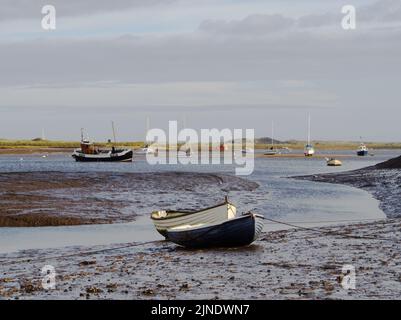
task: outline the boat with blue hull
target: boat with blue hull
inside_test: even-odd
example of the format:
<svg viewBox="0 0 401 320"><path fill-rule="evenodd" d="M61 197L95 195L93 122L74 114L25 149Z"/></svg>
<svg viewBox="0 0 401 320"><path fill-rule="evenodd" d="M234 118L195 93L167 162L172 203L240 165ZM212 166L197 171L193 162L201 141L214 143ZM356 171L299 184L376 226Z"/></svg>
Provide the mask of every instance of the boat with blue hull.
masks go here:
<svg viewBox="0 0 401 320"><path fill-rule="evenodd" d="M167 235L167 239L181 246L189 248L231 247L238 247L250 245L252 243L259 237L263 229L263 216L251 213L247 213L239 217L222 222L213 224L184 225L169 229L166 231Z"/></svg>
<svg viewBox="0 0 401 320"><path fill-rule="evenodd" d="M225 202L206 208L199 210L161 210L152 212L151 217L156 229L162 236L167 237L167 230L171 228L182 226L206 224L214 224L226 221L236 217L237 207L228 201L228 197L225 197Z"/></svg>
<svg viewBox="0 0 401 320"><path fill-rule="evenodd" d="M369 152L368 149L365 144L361 143L357 151L357 155L360 156L367 156Z"/></svg>

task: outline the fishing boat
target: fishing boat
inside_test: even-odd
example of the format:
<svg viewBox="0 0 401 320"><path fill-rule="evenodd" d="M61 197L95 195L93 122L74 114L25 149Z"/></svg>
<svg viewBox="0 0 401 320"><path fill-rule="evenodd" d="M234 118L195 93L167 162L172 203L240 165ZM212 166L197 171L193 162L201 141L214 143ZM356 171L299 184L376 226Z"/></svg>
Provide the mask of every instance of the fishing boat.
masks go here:
<svg viewBox="0 0 401 320"><path fill-rule="evenodd" d="M363 143L362 142L357 150L357 155L360 156L367 156L369 152L367 146Z"/></svg>
<svg viewBox="0 0 401 320"><path fill-rule="evenodd" d="M264 154L264 155L268 155L271 156L279 154L279 152L274 146L274 124L272 121L272 127L271 142L271 146Z"/></svg>
<svg viewBox="0 0 401 320"><path fill-rule="evenodd" d="M167 230L167 238L171 241L181 246L189 248L231 247L239 247L249 245L257 239L263 230L263 216L251 213L248 213L241 216L221 222L213 223L204 223L183 225L176 227Z"/></svg>
<svg viewBox="0 0 401 320"><path fill-rule="evenodd" d="M340 160L333 158L326 158L327 166L342 166L342 162Z"/></svg>
<svg viewBox="0 0 401 320"><path fill-rule="evenodd" d="M95 144L88 139L84 139L83 129L81 129L81 138L80 149L74 149L72 156L77 162L125 162L132 161L133 156L133 152L131 149L117 148L114 146L110 149L100 149L94 145ZM115 143L116 141L114 128L114 124L112 124L113 128L113 132Z"/></svg>
<svg viewBox="0 0 401 320"><path fill-rule="evenodd" d="M184 225L194 225L204 223L213 224L229 220L235 218L236 214L236 207L228 201L226 196L224 203L196 211L184 210L179 211L165 210L155 211L151 213L151 218L158 232L166 238L168 229Z"/></svg>
<svg viewBox="0 0 401 320"><path fill-rule="evenodd" d="M307 157L311 157L315 154L315 150L312 144L311 143L311 118L309 114L308 121L308 132L307 143L305 146L304 151L304 155Z"/></svg>

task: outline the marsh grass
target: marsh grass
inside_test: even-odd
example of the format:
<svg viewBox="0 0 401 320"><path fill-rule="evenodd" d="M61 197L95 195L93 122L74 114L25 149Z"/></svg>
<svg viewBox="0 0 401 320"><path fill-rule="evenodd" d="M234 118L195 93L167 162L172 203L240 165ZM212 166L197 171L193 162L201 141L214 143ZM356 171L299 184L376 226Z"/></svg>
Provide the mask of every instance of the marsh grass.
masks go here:
<svg viewBox="0 0 401 320"><path fill-rule="evenodd" d="M0 149L44 149L48 148L69 149L79 148L80 144L78 141L59 141L43 140L39 139L35 140L12 140L0 139ZM312 142L316 149L325 150L355 150L359 147L359 142L343 141L314 141ZM369 149L401 149L401 142L370 142L366 144ZM296 150L303 150L305 143L302 141L292 140L278 144L274 144L276 148L280 148L287 147ZM133 148L139 148L145 145L145 142L139 141L135 141L131 142L119 142L115 145ZM97 147L111 148L115 143L99 142L95 142ZM270 144L255 143L255 149L263 149L270 148Z"/></svg>

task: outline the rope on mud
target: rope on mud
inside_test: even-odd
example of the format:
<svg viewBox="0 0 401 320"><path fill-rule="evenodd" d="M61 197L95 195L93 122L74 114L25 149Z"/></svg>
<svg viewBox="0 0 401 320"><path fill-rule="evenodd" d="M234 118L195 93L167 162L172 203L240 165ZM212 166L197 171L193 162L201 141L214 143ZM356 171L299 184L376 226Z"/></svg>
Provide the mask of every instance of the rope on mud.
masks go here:
<svg viewBox="0 0 401 320"><path fill-rule="evenodd" d="M355 239L377 240L385 241L389 241L397 243L397 239L385 238L373 237L365 236L349 235L342 233L331 231L326 231L314 228L300 226L287 222L280 221L264 217L264 220L270 221L279 224L286 225L292 227L309 231L312 231L326 235L333 236L338 236L346 238ZM374 220L378 221L377 219Z"/></svg>

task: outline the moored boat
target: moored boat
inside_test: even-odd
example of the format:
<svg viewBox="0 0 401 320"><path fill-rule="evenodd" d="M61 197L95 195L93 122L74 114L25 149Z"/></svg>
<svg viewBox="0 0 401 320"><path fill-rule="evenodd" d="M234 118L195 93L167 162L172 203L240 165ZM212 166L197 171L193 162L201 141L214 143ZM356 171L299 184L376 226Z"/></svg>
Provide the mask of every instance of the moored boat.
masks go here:
<svg viewBox="0 0 401 320"><path fill-rule="evenodd" d="M357 151L357 155L360 156L367 156L369 152L367 146L363 143L361 143Z"/></svg>
<svg viewBox="0 0 401 320"><path fill-rule="evenodd" d="M305 145L304 152L305 157L311 157L315 154L315 150L311 142L311 118L309 114L308 119L308 131L307 144Z"/></svg>
<svg viewBox="0 0 401 320"><path fill-rule="evenodd" d="M151 213L151 218L158 232L166 238L168 229L184 225L192 225L210 223L217 223L235 218L236 214L236 207L228 201L227 196L223 203L203 209L195 211L183 210L179 211L165 210L155 211Z"/></svg>
<svg viewBox="0 0 401 320"><path fill-rule="evenodd" d="M342 162L340 160L333 158L326 158L327 164L327 166L342 166Z"/></svg>
<svg viewBox="0 0 401 320"><path fill-rule="evenodd" d="M132 161L133 156L133 152L131 149L117 148L113 146L111 149L101 149L95 146L94 143L89 141L89 139L83 139L83 128L81 131L81 148L73 151L72 157L78 162L123 162ZM114 128L114 123L113 125L113 133L115 137Z"/></svg>
<svg viewBox="0 0 401 320"><path fill-rule="evenodd" d="M237 247L249 245L257 239L263 230L263 217L259 215L251 213L248 213L241 216L221 222L215 223L203 223L191 225L184 225L173 228L167 230L167 238L171 241L179 245L190 248L230 247Z"/></svg>
<svg viewBox="0 0 401 320"><path fill-rule="evenodd" d="M133 155L132 150L128 149L118 149L112 148L112 150L104 150L96 149L95 153L88 154L83 152L82 153L82 149L77 149L73 151L72 157L78 162L128 162L132 161Z"/></svg>
<svg viewBox="0 0 401 320"><path fill-rule="evenodd" d="M147 144L145 145L141 148L135 151L136 154L156 154L158 153L158 149L157 148L155 149L150 146Z"/></svg>
<svg viewBox="0 0 401 320"><path fill-rule="evenodd" d="M271 146L264 154L264 155L273 156L279 154L280 152L275 148L274 143L274 122L272 122L272 127L271 142Z"/></svg>

